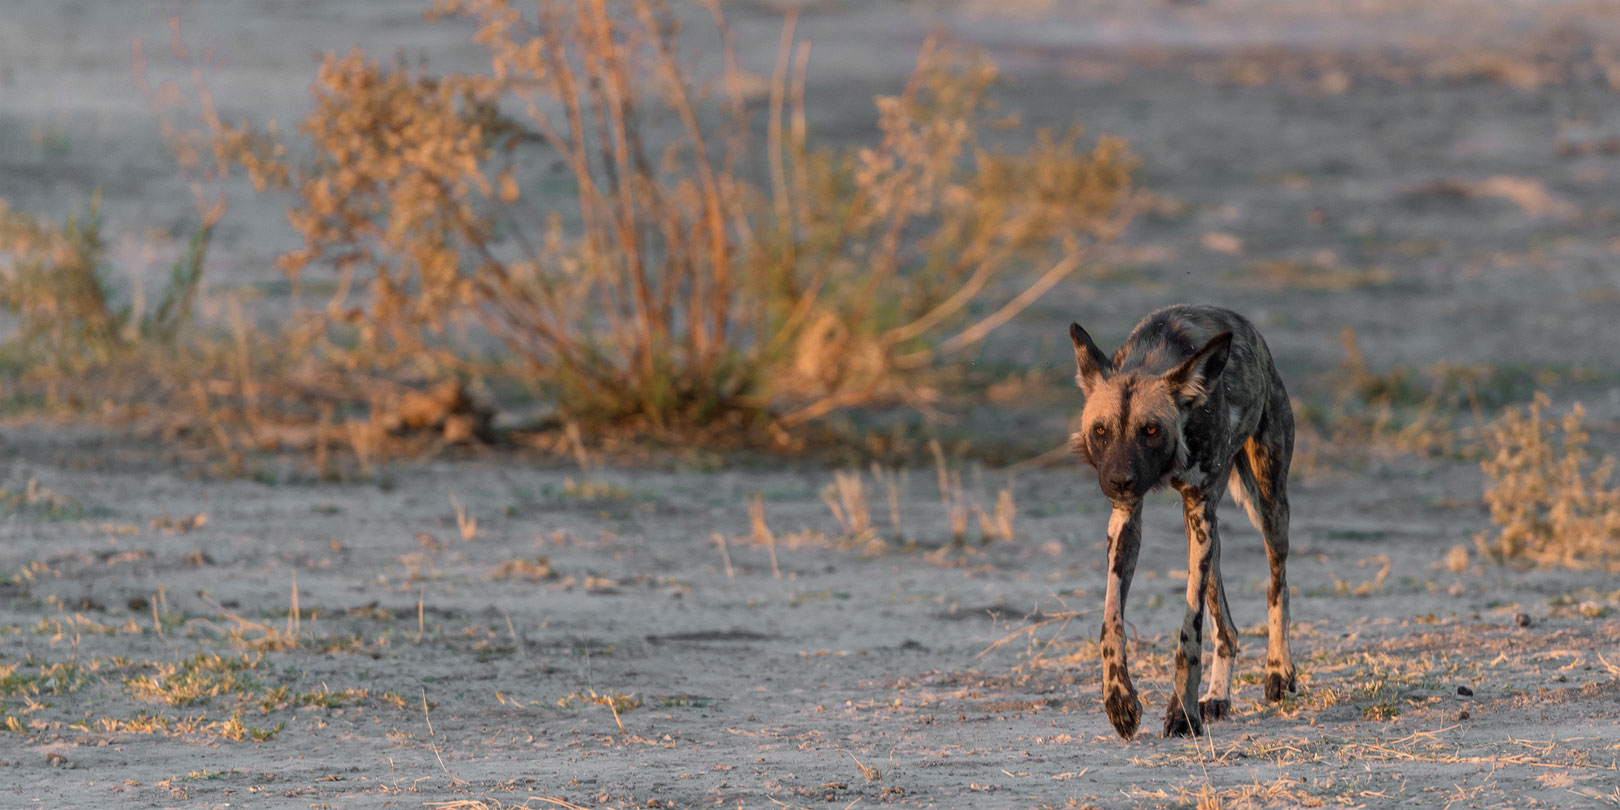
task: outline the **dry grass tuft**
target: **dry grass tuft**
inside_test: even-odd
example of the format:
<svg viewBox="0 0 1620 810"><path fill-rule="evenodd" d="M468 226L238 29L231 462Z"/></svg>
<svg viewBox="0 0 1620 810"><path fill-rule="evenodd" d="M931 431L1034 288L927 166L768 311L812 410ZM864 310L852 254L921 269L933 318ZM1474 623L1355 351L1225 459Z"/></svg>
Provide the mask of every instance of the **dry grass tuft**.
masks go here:
<svg viewBox="0 0 1620 810"><path fill-rule="evenodd" d="M210 653L202 653L175 664L158 664L154 673L129 677L125 682L125 687L132 696L138 699L180 707L189 706L235 692L257 690L257 685L249 673L258 667L260 658L256 656L225 657Z"/></svg>
<svg viewBox="0 0 1620 810"><path fill-rule="evenodd" d="M1542 419L1542 411L1551 401L1539 392L1527 409L1509 408L1486 428L1486 438L1491 453L1482 463L1487 479L1484 497L1498 530L1494 539L1482 533L1475 538L1482 555L1499 562L1518 559L1538 564L1577 567L1613 562L1620 554L1620 490L1606 485L1615 465L1614 457L1595 458L1587 446L1589 436L1582 427L1583 407L1578 403L1557 423Z"/></svg>
<svg viewBox="0 0 1620 810"><path fill-rule="evenodd" d="M36 479L30 478L22 491L15 492L5 488L0 488L0 509L6 514L25 514L41 520L76 519L83 516L83 507L76 499L58 493L39 484Z"/></svg>
<svg viewBox="0 0 1620 810"><path fill-rule="evenodd" d="M973 510L980 527L982 536L986 542L993 540L1010 540L1016 537L1014 526L1017 511L1010 479L1008 486L998 490L992 513L986 513L977 503L973 503Z"/></svg>
<svg viewBox="0 0 1620 810"><path fill-rule="evenodd" d="M1333 584L1333 592L1337 595L1348 595L1366 597L1380 592L1393 567L1392 558L1385 553L1360 561L1357 566L1364 568L1373 563L1379 564L1379 568L1373 578L1356 584L1340 579L1333 571L1328 572Z"/></svg>
<svg viewBox="0 0 1620 810"><path fill-rule="evenodd" d="M929 447L935 462L937 484L953 546L962 546L967 540L969 515L975 516L980 529L980 542L1002 541L1015 539L1016 504L1010 475L1007 486L998 490L992 512L987 513L974 498L966 493L959 470L952 469L947 462L942 445L936 440L931 440Z"/></svg>

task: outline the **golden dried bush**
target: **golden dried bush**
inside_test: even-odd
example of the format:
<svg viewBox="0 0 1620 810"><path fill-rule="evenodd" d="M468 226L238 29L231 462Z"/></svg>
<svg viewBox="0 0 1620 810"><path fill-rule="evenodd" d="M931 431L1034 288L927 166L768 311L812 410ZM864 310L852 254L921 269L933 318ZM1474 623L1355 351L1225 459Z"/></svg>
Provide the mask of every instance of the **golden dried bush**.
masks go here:
<svg viewBox="0 0 1620 810"><path fill-rule="evenodd" d="M1590 437L1582 427L1583 410L1579 402L1559 421L1545 419L1542 412L1551 402L1539 391L1527 409L1509 408L1485 428L1489 455L1482 463L1486 478L1484 497L1497 530L1495 538L1482 534L1475 539L1483 555L1498 561L1521 559L1540 564L1579 566L1610 561L1620 556L1620 489L1606 487L1615 465L1613 456L1596 460L1587 446Z"/></svg>
<svg viewBox="0 0 1620 810"><path fill-rule="evenodd" d="M490 60L488 73L444 73L383 63L358 50L326 57L315 79L316 110L298 127L313 158L293 166L273 136L228 126L219 141L261 187L288 187L297 197L289 217L305 243L282 260L289 273L333 267L341 279L328 328L353 361L452 370L465 360L467 334L491 334L522 358L567 419L676 431L767 415L787 429L844 406L910 397L931 364L978 342L1080 266L1086 248L1116 233L1127 214L1133 158L1117 138L1083 143L1080 131L1036 133L1027 150L998 149L981 138L996 121L987 94L997 75L991 62L924 49L916 72L899 94L880 98L877 143L849 150L811 147L805 121L804 86L810 43L797 40L789 16L771 81L763 139L744 96L742 74L728 43L721 75L702 82L678 51L683 11L707 17L723 44L731 41L718 5L669 7L646 0L548 0L522 7L507 0L437 0L427 16L471 23Z"/></svg>

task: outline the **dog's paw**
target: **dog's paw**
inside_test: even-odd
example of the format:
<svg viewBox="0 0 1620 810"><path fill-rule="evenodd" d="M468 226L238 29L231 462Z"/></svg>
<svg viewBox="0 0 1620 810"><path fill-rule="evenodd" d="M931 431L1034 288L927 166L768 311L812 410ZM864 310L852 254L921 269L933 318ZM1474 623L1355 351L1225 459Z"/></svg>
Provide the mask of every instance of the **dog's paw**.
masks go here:
<svg viewBox="0 0 1620 810"><path fill-rule="evenodd" d="M1108 693L1105 697L1105 709L1110 721L1118 734L1124 739L1130 740L1139 728L1142 708L1141 704L1134 691L1116 690Z"/></svg>
<svg viewBox="0 0 1620 810"><path fill-rule="evenodd" d="M1199 736L1204 734L1202 721L1188 715L1182 708L1178 699L1172 699L1167 711L1164 724L1163 736L1167 738L1172 737L1180 737Z"/></svg>
<svg viewBox="0 0 1620 810"><path fill-rule="evenodd" d="M1202 719L1207 722L1225 719L1231 715L1231 704L1229 699L1220 699L1208 698L1200 701L1199 706Z"/></svg>
<svg viewBox="0 0 1620 810"><path fill-rule="evenodd" d="M1292 666L1285 670L1267 672L1265 687L1265 699L1271 702L1279 702L1286 696L1297 693L1296 672Z"/></svg>

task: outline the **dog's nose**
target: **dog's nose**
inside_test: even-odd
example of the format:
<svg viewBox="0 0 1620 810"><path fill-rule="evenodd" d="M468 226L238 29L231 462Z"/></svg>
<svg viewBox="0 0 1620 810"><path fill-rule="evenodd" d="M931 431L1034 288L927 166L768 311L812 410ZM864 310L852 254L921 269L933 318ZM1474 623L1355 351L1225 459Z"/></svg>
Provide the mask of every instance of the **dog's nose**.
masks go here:
<svg viewBox="0 0 1620 810"><path fill-rule="evenodd" d="M1117 494L1125 494L1133 491L1134 478L1128 475L1117 475L1109 478L1108 482L1111 490Z"/></svg>

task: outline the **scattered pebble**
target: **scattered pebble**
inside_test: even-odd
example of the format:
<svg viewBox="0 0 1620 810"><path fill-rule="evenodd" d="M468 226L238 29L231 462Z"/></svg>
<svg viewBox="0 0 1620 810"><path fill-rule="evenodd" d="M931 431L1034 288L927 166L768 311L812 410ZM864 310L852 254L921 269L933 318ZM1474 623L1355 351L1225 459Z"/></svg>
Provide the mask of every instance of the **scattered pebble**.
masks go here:
<svg viewBox="0 0 1620 810"><path fill-rule="evenodd" d="M1470 713L1467 711L1460 711L1458 715L1458 721L1470 719Z"/></svg>
<svg viewBox="0 0 1620 810"><path fill-rule="evenodd" d="M1465 685L1458 685L1456 689L1457 694L1461 696L1473 696L1474 692L1471 688Z"/></svg>
<svg viewBox="0 0 1620 810"><path fill-rule="evenodd" d="M1515 620L1519 627L1528 627L1531 625L1532 621L1529 615L1521 612L1515 615Z"/></svg>

